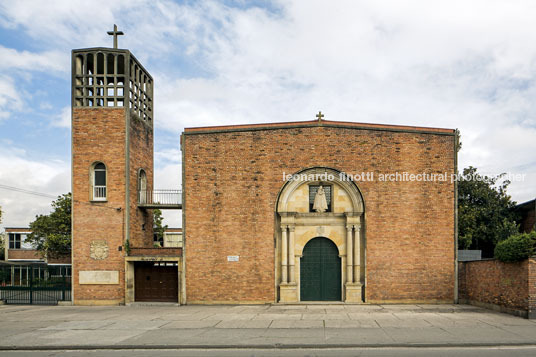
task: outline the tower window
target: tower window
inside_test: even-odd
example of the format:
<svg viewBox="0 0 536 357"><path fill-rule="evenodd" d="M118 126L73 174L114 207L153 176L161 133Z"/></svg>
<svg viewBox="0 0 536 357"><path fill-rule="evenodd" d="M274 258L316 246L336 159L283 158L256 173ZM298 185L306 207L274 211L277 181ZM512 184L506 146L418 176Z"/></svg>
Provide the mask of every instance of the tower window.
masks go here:
<svg viewBox="0 0 536 357"><path fill-rule="evenodd" d="M141 204L147 203L147 177L145 171L141 168L138 173L138 195L139 195L138 199L139 203L143 203Z"/></svg>
<svg viewBox="0 0 536 357"><path fill-rule="evenodd" d="M93 185L92 199L95 201L106 201L107 197L106 182L106 168L104 164L100 162L94 164L92 172L92 187Z"/></svg>

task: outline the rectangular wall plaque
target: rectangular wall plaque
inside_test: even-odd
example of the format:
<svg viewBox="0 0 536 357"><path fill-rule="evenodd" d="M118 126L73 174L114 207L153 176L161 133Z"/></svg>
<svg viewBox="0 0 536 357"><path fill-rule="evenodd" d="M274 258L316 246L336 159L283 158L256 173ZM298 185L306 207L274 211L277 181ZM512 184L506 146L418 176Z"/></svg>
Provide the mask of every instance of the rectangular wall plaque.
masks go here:
<svg viewBox="0 0 536 357"><path fill-rule="evenodd" d="M79 284L83 285L84 284L119 284L119 271L79 271Z"/></svg>
<svg viewBox="0 0 536 357"><path fill-rule="evenodd" d="M238 262L239 260L239 256L227 256L227 261L230 262Z"/></svg>

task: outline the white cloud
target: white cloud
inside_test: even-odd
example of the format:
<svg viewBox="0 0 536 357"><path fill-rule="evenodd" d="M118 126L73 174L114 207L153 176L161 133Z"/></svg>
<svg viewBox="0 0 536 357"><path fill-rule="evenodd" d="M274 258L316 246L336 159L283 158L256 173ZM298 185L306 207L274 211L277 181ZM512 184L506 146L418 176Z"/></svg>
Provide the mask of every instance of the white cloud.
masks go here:
<svg viewBox="0 0 536 357"><path fill-rule="evenodd" d="M519 201L534 197L536 164L533 159L536 119L536 35L533 27L536 3L523 1L491 2L486 0L437 2L413 1L278 1L272 4L280 11L272 12L257 8L227 7L220 2L202 1L179 4L166 0L144 1L56 1L42 2L0 0L0 25L21 29L49 50L39 53L9 52L22 58L20 68L26 69L40 63L51 68L50 59L75 47L107 46L112 42L105 33L115 21L127 35L120 39L120 47L131 49L155 78L155 125L178 136L184 127L261 122L312 120L317 110L323 110L327 120L357 121L459 128L462 134L463 149L460 154L460 166L473 165L489 172L520 171L527 173L527 182L512 184L512 192ZM179 155L174 147L155 153L156 167L168 168L169 155ZM12 103L23 103L13 89L0 92L0 115L9 115L8 104L2 105L2 93L15 93L5 98ZM159 168L155 174L156 180L166 171Z"/></svg>
<svg viewBox="0 0 536 357"><path fill-rule="evenodd" d="M112 12L117 6L119 1L112 2L103 0L87 2L80 1L58 0L39 2L28 0L13 1L5 0L0 2L0 17L4 26L15 29L20 26L28 30L28 35L48 43L56 43L63 42L71 43L96 36L97 27L90 26L93 24L108 25L113 22ZM135 6L135 1L130 2Z"/></svg>
<svg viewBox="0 0 536 357"><path fill-rule="evenodd" d="M53 126L62 128L66 128L70 129L71 127L71 106L62 108L61 113L55 116L52 122Z"/></svg>
<svg viewBox="0 0 536 357"><path fill-rule="evenodd" d="M9 117L13 111L22 109L23 105L23 100L14 85L13 80L9 77L0 75L0 121Z"/></svg>
<svg viewBox="0 0 536 357"><path fill-rule="evenodd" d="M3 58L0 62L0 70L13 70L36 71L40 72L49 71L65 71L69 70L69 56L66 54L59 51L48 51L40 53L34 53L27 51L18 51L14 49L5 47L0 45L0 58Z"/></svg>
<svg viewBox="0 0 536 357"><path fill-rule="evenodd" d="M4 141L0 156L0 184L56 196L70 191L70 164L60 161L39 161L28 158L24 150L9 147ZM4 189L0 187L0 203L3 213L3 226L26 226L35 219L36 215L50 213L51 203L53 199Z"/></svg>
<svg viewBox="0 0 536 357"><path fill-rule="evenodd" d="M177 143L177 148L167 148L157 151L154 152L154 157L155 161L159 163L166 164L171 163L176 164L180 163L181 159L181 153Z"/></svg>
<svg viewBox="0 0 536 357"><path fill-rule="evenodd" d="M155 168L154 175L154 189L180 189L182 186L182 173L180 163L176 163L157 168ZM163 210L164 224L166 224L170 227L182 227L182 211L178 210Z"/></svg>
<svg viewBox="0 0 536 357"><path fill-rule="evenodd" d="M41 102L39 106L40 109L43 110L49 110L53 109L52 103L51 105L49 102Z"/></svg>
<svg viewBox="0 0 536 357"><path fill-rule="evenodd" d="M387 5L383 2L311 2L280 2L284 9L279 17L261 10L229 10L218 32L200 33L198 55L212 74L208 77L171 80L162 70L155 74L156 94L161 104L156 107L156 124L171 131L177 131L186 126L195 126L313 119L317 110L324 110L327 120L340 120L460 128L464 147L460 155L461 166L474 165L489 172L522 171L529 177L536 171L536 164L533 159L536 122L536 34L532 29L536 5L523 2L448 2L438 7L437 3L413 2ZM511 189L514 194L530 191L522 186L534 186L536 181L530 179L522 183L513 183ZM208 22L205 27L210 30L213 24Z"/></svg>

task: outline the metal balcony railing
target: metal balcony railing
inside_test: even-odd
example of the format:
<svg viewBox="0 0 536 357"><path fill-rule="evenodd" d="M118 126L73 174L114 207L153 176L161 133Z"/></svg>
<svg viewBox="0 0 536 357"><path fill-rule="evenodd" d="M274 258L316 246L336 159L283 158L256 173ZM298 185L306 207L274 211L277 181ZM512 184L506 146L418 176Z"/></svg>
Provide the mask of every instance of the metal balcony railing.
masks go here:
<svg viewBox="0 0 536 357"><path fill-rule="evenodd" d="M106 199L106 186L94 186L93 196L93 200L98 201L105 201Z"/></svg>
<svg viewBox="0 0 536 357"><path fill-rule="evenodd" d="M182 209L182 190L138 190L138 206L145 208L174 209Z"/></svg>

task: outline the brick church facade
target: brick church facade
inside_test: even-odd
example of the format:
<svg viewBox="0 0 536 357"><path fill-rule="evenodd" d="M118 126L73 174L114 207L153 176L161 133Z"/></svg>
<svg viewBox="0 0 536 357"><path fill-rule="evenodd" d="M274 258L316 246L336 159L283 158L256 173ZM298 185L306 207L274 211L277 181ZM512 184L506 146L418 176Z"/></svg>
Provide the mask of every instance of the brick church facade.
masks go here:
<svg viewBox="0 0 536 357"><path fill-rule="evenodd" d="M457 134L456 130L347 122L319 120L265 124L188 128L181 135L183 195L179 202L166 202L153 187L153 120L153 78L129 51L115 48L91 48L73 51L72 118L73 268L73 303L79 305L123 304L138 301L169 301L183 304L274 303L293 303L303 301L340 301L350 303L454 302L456 298L456 215L455 184L450 177L456 172ZM152 211L156 208L182 208L184 248L162 248L154 246ZM412 175L444 175L442 179L408 179Z"/></svg>
<svg viewBox="0 0 536 357"><path fill-rule="evenodd" d="M455 188L449 177L455 172L456 149L456 134L455 130L352 123L351 122L315 121L186 129L182 136L183 166L186 299L193 303L223 303L240 302L263 303L283 301L293 302L302 300L303 287L299 284L304 271L300 265L308 243L320 237L334 242L341 261L337 284L341 301L356 302L454 302L455 285ZM332 206L329 212L320 213L310 210L311 188L321 184L330 188ZM393 174L397 172L413 174L426 173L446 173L449 180L441 181L380 180L380 174ZM228 261L227 256L239 256L238 261ZM361 181L351 180L344 177L361 178L355 174L363 176ZM288 174L296 174L289 181Z"/></svg>

